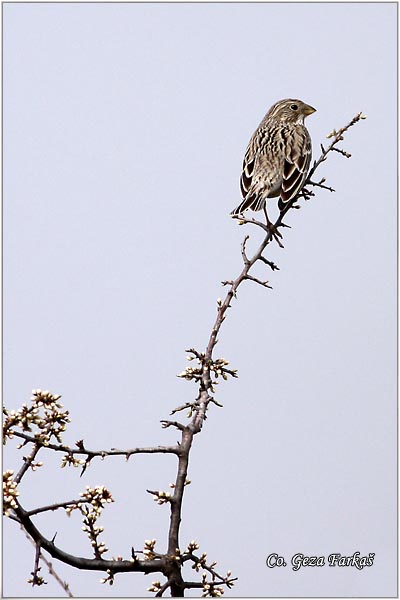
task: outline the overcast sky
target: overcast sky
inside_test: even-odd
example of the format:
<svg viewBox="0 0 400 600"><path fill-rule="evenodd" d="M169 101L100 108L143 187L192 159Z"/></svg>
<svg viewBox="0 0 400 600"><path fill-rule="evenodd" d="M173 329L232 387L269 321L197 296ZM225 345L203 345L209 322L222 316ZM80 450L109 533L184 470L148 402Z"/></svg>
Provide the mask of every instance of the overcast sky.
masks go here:
<svg viewBox="0 0 400 600"><path fill-rule="evenodd" d="M239 181L243 155L250 136L272 103L285 97L299 98L318 109L307 121L316 158L328 132L347 123L360 110L369 117L349 131L343 146L353 156L349 160L335 153L318 171L337 192L319 190L315 198L287 216L283 250L272 246L266 255L281 267L275 272L256 271L269 279L273 291L248 282L240 291L220 334L215 357L226 357L240 377L219 386L216 398L225 408L211 407L208 419L191 452L189 476L192 482L185 492L181 545L195 539L223 573L230 569L240 579L228 596L396 596L396 324L397 164L396 3L119 4L3 3L4 264L4 397L7 408L18 408L36 387L60 393L73 421L63 439L70 444L81 438L90 449L175 443L176 432L161 429L159 422L175 407L196 397L195 386L175 377L186 366L185 347L204 349L215 317L217 298L225 294L220 281L236 277L242 268L240 246L246 231L228 216L240 200ZM58 468L60 457L42 456L46 466L24 478L20 499L25 508L71 499L87 485L106 484L116 500L102 513L108 556L129 556L131 546L142 547L146 538L157 538L160 551L165 551L169 509L152 501L145 489L166 489L176 476L173 457L97 460L80 479L78 470ZM49 585L32 589L26 582L33 568L34 549L14 522L5 521L3 595L20 597L63 596L61 588L42 568ZM98 583L103 574L79 572L56 562L55 567L76 597L141 596L157 576L117 575L113 588ZM59 513L36 518L39 526L65 550L90 558L91 550L78 517ZM320 567L293 571L289 560L296 553L326 557L335 552L347 556L375 554L374 566L365 569ZM4 467L18 469L22 459L12 442L5 450ZM265 559L274 552L286 558L287 568L267 569ZM261 234L250 228L249 249L255 248Z"/></svg>

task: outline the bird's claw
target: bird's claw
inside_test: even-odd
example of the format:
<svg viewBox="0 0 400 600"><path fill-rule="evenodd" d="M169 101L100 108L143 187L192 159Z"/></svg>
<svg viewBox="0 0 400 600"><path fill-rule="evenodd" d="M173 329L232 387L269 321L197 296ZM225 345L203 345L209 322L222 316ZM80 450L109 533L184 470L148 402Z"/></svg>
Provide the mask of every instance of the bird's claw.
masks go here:
<svg viewBox="0 0 400 600"><path fill-rule="evenodd" d="M280 239L284 239L281 233L279 232L277 227L269 221L268 220L267 225L268 229L272 237L282 249L284 247L280 240Z"/></svg>

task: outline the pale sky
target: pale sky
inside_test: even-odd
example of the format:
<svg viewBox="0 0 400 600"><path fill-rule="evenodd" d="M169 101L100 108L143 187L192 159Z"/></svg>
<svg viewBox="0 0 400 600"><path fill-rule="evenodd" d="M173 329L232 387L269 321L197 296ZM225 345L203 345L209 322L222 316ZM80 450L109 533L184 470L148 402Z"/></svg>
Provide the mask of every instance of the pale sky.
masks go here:
<svg viewBox="0 0 400 600"><path fill-rule="evenodd" d="M225 408L211 407L204 429L193 446L183 512L182 549L194 538L223 573L230 569L239 580L228 596L301 597L396 596L396 433L397 63L397 3L123 3L3 3L3 169L4 397L7 408L18 408L36 387L60 393L73 419L63 439L70 445L82 438L90 449L175 443L176 433L159 426L174 407L196 398L195 386L175 377L187 366L185 348L205 348L215 316L217 299L225 294L220 281L236 277L242 268L240 245L245 234L250 233L249 249L255 248L262 232L238 226L228 214L240 202L239 181L243 155L250 136L270 106L283 97L299 98L318 109L307 121L316 159L328 132L347 123L360 110L368 117L349 132L343 146L353 158L332 155L318 171L337 192L318 191L315 198L287 216L283 250L274 245L266 254L281 267L274 273L258 268L257 275L269 279L273 291L248 283L241 288L220 334L215 356L228 358L240 377L219 385L216 398ZM157 538L159 551L166 549L169 508L155 504L145 489L166 489L175 478L175 458L162 456L95 461L81 479L78 470L59 469L60 457L42 455L46 466L24 478L20 499L25 508L71 499L88 485L106 484L117 501L103 511L104 540L111 551L105 556L129 556L131 546L142 547L145 539ZM14 597L63 596L62 591L43 566L47 586L32 589L26 582L34 565L34 549L15 523L5 520L3 595ZM118 574L113 587L100 584L101 573L79 572L53 560L55 568L77 597L143 596L157 575ZM90 558L91 550L77 514L68 519L62 512L37 518L38 525L66 551ZM374 566L365 569L320 567L291 570L292 555L349 555L375 553ZM20 468L22 453L10 442L4 453L3 468ZM267 569L266 557L275 552L288 561L286 568Z"/></svg>

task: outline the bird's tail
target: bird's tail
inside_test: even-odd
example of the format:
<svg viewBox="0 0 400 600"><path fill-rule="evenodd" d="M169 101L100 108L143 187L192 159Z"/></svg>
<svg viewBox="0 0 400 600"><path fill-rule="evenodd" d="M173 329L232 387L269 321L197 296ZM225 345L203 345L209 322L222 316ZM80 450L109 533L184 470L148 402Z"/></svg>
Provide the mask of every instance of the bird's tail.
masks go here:
<svg viewBox="0 0 400 600"><path fill-rule="evenodd" d="M255 195L252 195L247 197L229 214L233 216L238 216L242 214L247 209L255 211L255 212L261 210L263 207L266 200Z"/></svg>

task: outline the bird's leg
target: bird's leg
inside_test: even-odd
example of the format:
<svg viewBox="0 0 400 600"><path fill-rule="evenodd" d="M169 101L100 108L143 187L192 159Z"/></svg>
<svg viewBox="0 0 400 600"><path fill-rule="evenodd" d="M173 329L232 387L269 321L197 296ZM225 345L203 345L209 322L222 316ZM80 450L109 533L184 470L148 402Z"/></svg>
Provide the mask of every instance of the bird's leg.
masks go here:
<svg viewBox="0 0 400 600"><path fill-rule="evenodd" d="M266 218L267 226L270 227L271 223L269 219L266 207L266 203L265 201L263 207L263 211L264 213Z"/></svg>
<svg viewBox="0 0 400 600"><path fill-rule="evenodd" d="M282 238L281 234L270 220L268 216L268 215L266 207L266 201L263 207L263 208L263 209L266 219L267 226L272 235L277 243L281 246L282 246L278 238Z"/></svg>

